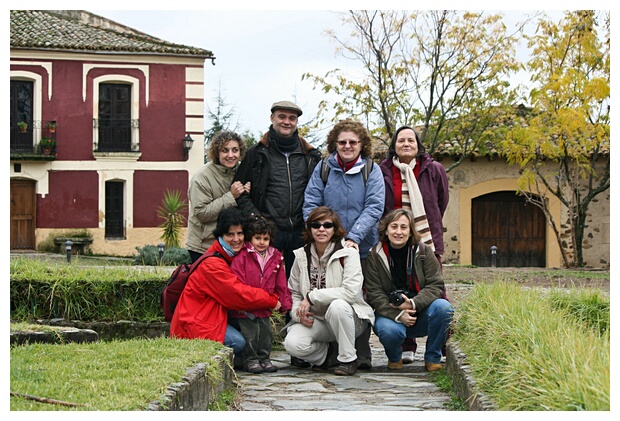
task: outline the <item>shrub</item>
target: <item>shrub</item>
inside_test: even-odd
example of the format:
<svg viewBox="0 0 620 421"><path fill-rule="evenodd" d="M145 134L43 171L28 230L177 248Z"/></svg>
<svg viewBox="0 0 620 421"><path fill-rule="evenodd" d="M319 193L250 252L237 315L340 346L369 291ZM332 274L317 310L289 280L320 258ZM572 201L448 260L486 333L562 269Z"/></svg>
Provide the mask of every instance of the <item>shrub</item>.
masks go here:
<svg viewBox="0 0 620 421"><path fill-rule="evenodd" d="M165 221L159 226L163 231L161 238L167 248L179 247L180 241L181 230L184 226L185 218L183 214L187 208L187 202L181 199L180 191L175 190L173 191L167 190L162 201L162 205L157 210L157 215Z"/></svg>
<svg viewBox="0 0 620 421"><path fill-rule="evenodd" d="M164 250L161 263L159 260L159 251L157 246L147 245L141 248L136 246L138 254L133 256L135 265L152 266L177 266L184 263L191 263L191 258L188 251L182 248L168 248Z"/></svg>

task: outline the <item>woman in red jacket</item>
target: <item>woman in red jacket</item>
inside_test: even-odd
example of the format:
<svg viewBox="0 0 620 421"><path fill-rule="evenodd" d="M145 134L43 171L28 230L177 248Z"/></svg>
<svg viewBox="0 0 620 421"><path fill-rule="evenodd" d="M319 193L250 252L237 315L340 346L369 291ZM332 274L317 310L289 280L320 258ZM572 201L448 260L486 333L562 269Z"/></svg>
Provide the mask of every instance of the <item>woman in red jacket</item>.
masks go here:
<svg viewBox="0 0 620 421"><path fill-rule="evenodd" d="M245 285L233 274L229 266L233 258L241 249L244 243L245 221L241 212L235 208L226 208L219 214L214 234L217 239L206 252L215 256L205 259L190 277L182 293L174 313L170 328L170 337L193 339L198 338L214 340L232 348L235 354L241 353L245 346L245 340L239 331L228 324L228 310L256 310L267 309L278 310L281 305L277 295L258 288Z"/></svg>

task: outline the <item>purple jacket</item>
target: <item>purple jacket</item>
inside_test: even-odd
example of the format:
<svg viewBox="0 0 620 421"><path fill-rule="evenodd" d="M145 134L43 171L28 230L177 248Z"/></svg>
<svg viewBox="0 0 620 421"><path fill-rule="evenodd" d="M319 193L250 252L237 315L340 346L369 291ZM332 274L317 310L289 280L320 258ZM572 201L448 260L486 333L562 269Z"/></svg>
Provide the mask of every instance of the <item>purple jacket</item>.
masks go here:
<svg viewBox="0 0 620 421"><path fill-rule="evenodd" d="M449 201L449 188L447 175L443 166L428 155L429 154L425 154L418 158L420 161L420 171L417 180L423 200L425 211L430 227L436 254L443 255L444 251L443 230L443 224L442 220ZM386 158L380 164L384 179L385 185L385 197L384 216L389 212L394 209L394 187L392 170L394 165L391 158Z"/></svg>
<svg viewBox="0 0 620 421"><path fill-rule="evenodd" d="M244 284L258 288L262 288L268 292L277 294L281 304L280 313L284 314L292 309L292 296L287 283L283 257L280 251L273 249L274 253L265 265L264 271L261 271L260 264L257 258L256 252L249 252L246 244L234 258L231 263L230 269L239 279ZM252 314L260 318L265 318L271 316L271 310L266 309L251 311ZM237 318L248 318L243 312L231 311L229 316Z"/></svg>

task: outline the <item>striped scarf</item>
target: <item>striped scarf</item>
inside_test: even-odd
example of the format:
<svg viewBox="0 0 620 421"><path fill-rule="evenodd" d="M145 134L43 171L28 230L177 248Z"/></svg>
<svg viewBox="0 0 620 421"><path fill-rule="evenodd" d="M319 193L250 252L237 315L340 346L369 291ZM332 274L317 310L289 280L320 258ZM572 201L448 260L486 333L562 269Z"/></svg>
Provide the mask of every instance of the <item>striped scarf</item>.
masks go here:
<svg viewBox="0 0 620 421"><path fill-rule="evenodd" d="M414 175L413 170L417 161L415 158L408 164L400 162L396 155L393 159L393 163L400 171L403 182L402 185L402 208L412 211L414 219L414 228L421 236L424 243L435 250L429 224L426 216L422 198L417 181Z"/></svg>

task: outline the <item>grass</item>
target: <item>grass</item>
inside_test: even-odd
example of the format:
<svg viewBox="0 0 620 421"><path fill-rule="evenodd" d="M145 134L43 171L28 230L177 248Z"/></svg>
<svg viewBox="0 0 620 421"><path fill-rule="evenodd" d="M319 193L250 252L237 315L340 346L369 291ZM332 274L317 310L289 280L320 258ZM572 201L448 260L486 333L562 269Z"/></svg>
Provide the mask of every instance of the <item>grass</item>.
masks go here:
<svg viewBox="0 0 620 421"><path fill-rule="evenodd" d="M58 345L41 344L13 347L10 352L10 389L12 393L33 396L80 405L71 407L34 401L18 396L10 396L10 411L42 411L75 410L99 411L122 410L129 411L144 410L150 402L161 398L168 385L180 381L188 369L198 363L207 363L207 377L214 379L221 375L213 357L224 348L220 343L203 340L174 340L167 337L148 340L137 340Z"/></svg>
<svg viewBox="0 0 620 421"><path fill-rule="evenodd" d="M454 328L454 338L466 355L479 388L489 396L501 410L597 410L610 411L610 330L600 330L601 323L585 322L593 313L597 319L603 319L605 295L598 292L569 291L569 295L580 297L579 301L586 302L585 298L594 295L599 298L591 299L590 310L576 312L570 307L560 304L554 293L544 294L534 289L523 289L516 285L504 282L498 282L491 284L477 284L461 304Z"/></svg>
<svg viewBox="0 0 620 421"><path fill-rule="evenodd" d="M451 394L451 401L445 405L451 411L466 411L467 407L464 401L458 397L454 391L453 381L450 375L446 374L445 370L441 370L436 372L432 372L431 375L432 381L444 392Z"/></svg>

